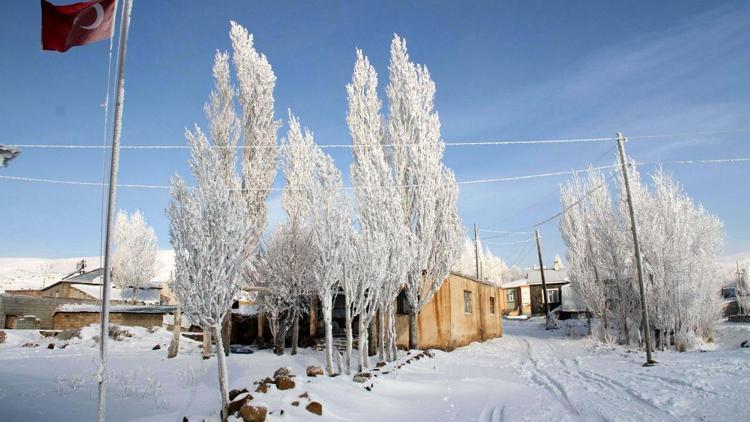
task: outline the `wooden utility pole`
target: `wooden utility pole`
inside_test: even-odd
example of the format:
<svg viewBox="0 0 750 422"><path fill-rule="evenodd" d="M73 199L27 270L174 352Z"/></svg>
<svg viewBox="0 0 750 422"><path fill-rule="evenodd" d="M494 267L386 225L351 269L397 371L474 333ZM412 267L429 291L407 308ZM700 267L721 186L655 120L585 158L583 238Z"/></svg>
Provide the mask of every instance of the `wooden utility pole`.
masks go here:
<svg viewBox="0 0 750 422"><path fill-rule="evenodd" d="M540 232L538 228L535 229L535 234L538 256L539 265L542 284L542 290L543 300L545 311L545 315L546 321L549 321L549 306L547 292L546 282L543 263L540 241Z"/></svg>
<svg viewBox="0 0 750 422"><path fill-rule="evenodd" d="M478 230L476 224L473 225L474 231L475 255L476 277L477 280L480 280L480 268L478 251Z"/></svg>
<svg viewBox="0 0 750 422"><path fill-rule="evenodd" d="M644 283L644 273L639 240L637 222L631 192L628 173L628 164L626 164L624 145L625 139L621 132L617 132L617 140L623 177L631 223L634 251L636 262L641 304L642 319L643 319L646 348L646 355L647 359L644 366L651 366L657 363L652 358L651 330L648 309L646 305L646 297Z"/></svg>

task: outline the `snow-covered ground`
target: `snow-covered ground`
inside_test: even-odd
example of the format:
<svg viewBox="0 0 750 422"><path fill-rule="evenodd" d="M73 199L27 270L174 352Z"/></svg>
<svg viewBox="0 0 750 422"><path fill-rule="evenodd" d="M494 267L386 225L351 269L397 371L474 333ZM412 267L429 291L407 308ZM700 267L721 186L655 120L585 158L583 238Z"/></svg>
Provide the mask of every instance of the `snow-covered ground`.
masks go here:
<svg viewBox="0 0 750 422"><path fill-rule="evenodd" d="M323 363L323 353L305 349L297 356L277 356L267 351L229 356L230 388L252 387L253 381L269 376L280 366L291 366L297 385L293 390L277 391L274 386L268 394L253 393L255 402L269 406L269 420L449 421L582 420L739 420L750 413L750 349L739 348L739 343L750 335L750 326L720 323L718 340L704 351L656 353L659 366L643 368L644 353L595 343L585 338L564 337L566 330L545 331L538 318L527 321L505 321L505 336L481 344L477 343L449 352L436 352L435 358L415 360L395 371L391 365L381 369L371 383L357 384L345 376L309 378L304 375L305 366ZM184 339L181 356L170 361L165 358L170 332L160 329L153 333L135 327L133 338L110 342L112 350L107 420L179 421L184 415L195 421L216 413L219 406L215 358L203 362L198 343ZM93 338L97 327L87 327L81 339L73 339L66 348L46 349L49 340L31 331L7 330L8 341L0 346L0 421L92 420L96 412L96 386L94 379L96 348ZM324 419L307 412L304 400L316 400L323 404ZM38 343L39 347L22 347L27 342ZM304 401L298 408L290 404L295 400ZM298 398L307 391L311 399ZM158 343L161 350L151 350Z"/></svg>

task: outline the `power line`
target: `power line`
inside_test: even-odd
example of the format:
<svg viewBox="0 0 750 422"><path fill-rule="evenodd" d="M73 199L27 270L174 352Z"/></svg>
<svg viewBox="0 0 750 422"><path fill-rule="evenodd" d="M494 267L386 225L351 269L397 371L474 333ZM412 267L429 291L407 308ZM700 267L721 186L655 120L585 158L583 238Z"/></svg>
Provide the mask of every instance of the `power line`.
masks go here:
<svg viewBox="0 0 750 422"><path fill-rule="evenodd" d="M497 178L457 181L457 185L464 185L481 184L524 180L573 174L593 170L599 170L610 169L619 167L619 165L611 165L607 166L590 167L586 169L562 171L519 176L514 176ZM102 182L93 182L53 179L0 175L0 180L9 180L68 185L91 186L102 187ZM634 163L638 165L661 164L714 164L731 163L750 162L750 157L738 157L740 158L718 159L688 160L677 160L646 163L647 162ZM367 186L359 187L347 186L343 188L347 190L362 189L405 188L428 187L433 185L419 184L405 184L407 185L384 186ZM116 186L126 188L155 189L169 190L171 186L165 185L141 184L118 184ZM282 191L285 189L280 187L276 188L272 187L263 189L240 189L238 190L257 191ZM531 228L545 223L548 221L542 222L528 227Z"/></svg>
<svg viewBox="0 0 750 422"><path fill-rule="evenodd" d="M511 242L498 242L482 240L480 238L480 242L483 244L500 245L514 245L518 244L527 243L535 240L535 238L530 238L528 239Z"/></svg>
<svg viewBox="0 0 750 422"><path fill-rule="evenodd" d="M475 180L460 181L456 182L458 185L467 184L496 183L495 182L522 180L572 174L577 171L583 170L568 170L570 171L535 174L531 175ZM45 183L72 185L91 186L102 186L101 182L72 181L68 180L50 179L0 175L0 179ZM367 186L359 187L347 186L343 188L349 190L360 189L402 188L428 187L433 185L417 184L405 184L407 185L384 186ZM132 188L157 189L168 189L171 187L167 185L131 184L118 184L117 187ZM262 189L237 189L240 190L263 191L281 191L285 188L272 188ZM599 168L610 168L614 166L607 166Z"/></svg>
<svg viewBox="0 0 750 422"><path fill-rule="evenodd" d="M449 142L444 142L445 147L497 146L514 145L539 145L581 143L589 143L615 141L616 137L597 137L591 138L543 139L519 140L476 140ZM750 129L739 129L735 130L683 132L632 136L628 137L629 140L653 139L686 136L696 136L717 135L733 133L748 133ZM348 144L325 144L313 145L309 147L318 147L324 149L347 149L377 147L399 148L404 147L430 147L422 143L387 144L381 144L362 144L358 145ZM110 149L112 146L94 145L80 145L70 144L66 145L46 144L12 144L13 147L29 149ZM189 145L121 145L121 150L189 150ZM222 146L213 145L212 148L259 149L282 147L279 145L248 145Z"/></svg>

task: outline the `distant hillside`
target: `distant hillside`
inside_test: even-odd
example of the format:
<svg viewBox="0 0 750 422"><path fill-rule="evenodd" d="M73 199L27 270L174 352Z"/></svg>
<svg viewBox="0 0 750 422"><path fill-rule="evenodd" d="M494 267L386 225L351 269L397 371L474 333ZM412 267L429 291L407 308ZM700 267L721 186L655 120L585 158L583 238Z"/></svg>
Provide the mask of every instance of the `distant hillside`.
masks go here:
<svg viewBox="0 0 750 422"><path fill-rule="evenodd" d="M99 268L100 256L93 257L79 257L55 259L37 258L0 258L0 292L7 290L28 289L38 289L60 280L64 276L75 270L77 262L83 259L87 261L87 271ZM163 282L167 281L174 266L174 250L160 250L157 257L157 274L152 281L157 282ZM46 280L44 275L46 267Z"/></svg>

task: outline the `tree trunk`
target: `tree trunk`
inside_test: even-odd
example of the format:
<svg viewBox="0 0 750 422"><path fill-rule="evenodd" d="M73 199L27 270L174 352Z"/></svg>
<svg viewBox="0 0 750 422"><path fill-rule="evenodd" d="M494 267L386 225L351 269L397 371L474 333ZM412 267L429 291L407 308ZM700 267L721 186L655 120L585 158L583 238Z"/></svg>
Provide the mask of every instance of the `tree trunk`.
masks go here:
<svg viewBox="0 0 750 422"><path fill-rule="evenodd" d="M326 300L321 300L321 305L325 329L326 360L326 370L329 375L333 375L333 346L332 323L332 300L329 296Z"/></svg>
<svg viewBox="0 0 750 422"><path fill-rule="evenodd" d="M398 358L397 351L397 341L396 320L395 311L392 304L389 303L387 310L388 326L388 343L389 361L394 361Z"/></svg>
<svg viewBox="0 0 750 422"><path fill-rule="evenodd" d="M379 306L377 317L378 315L378 354L379 362L386 362L385 343L386 339L385 314L385 306Z"/></svg>
<svg viewBox="0 0 750 422"><path fill-rule="evenodd" d="M219 383L222 405L222 420L227 422L228 416L228 406L229 402L228 395L228 374L226 358L223 348L223 341L217 341L216 340L218 363ZM217 324L214 328L214 335L217 340L221 339L221 325Z"/></svg>
<svg viewBox="0 0 750 422"><path fill-rule="evenodd" d="M222 344L225 356L229 356L230 352L231 335L232 323L231 310L228 310L222 322L221 330L221 334Z"/></svg>
<svg viewBox="0 0 750 422"><path fill-rule="evenodd" d="M178 305L174 313L173 320L173 329L172 338L168 350L168 358L172 358L176 357L179 351L179 342L181 334L181 309Z"/></svg>
<svg viewBox="0 0 750 422"><path fill-rule="evenodd" d="M344 366L347 375L351 375L352 347L353 343L352 322L351 310L349 304L347 303L345 307L345 323L346 345ZM346 299L345 302L348 302Z"/></svg>
<svg viewBox="0 0 750 422"><path fill-rule="evenodd" d="M210 359L212 352L212 348L211 333L210 329L204 328L203 331L203 348L202 353L203 359Z"/></svg>
<svg viewBox="0 0 750 422"><path fill-rule="evenodd" d="M378 339L377 335L377 331L375 321L375 317L374 315L369 318L367 325L368 336L366 337L367 343L367 348L368 356L373 356L377 354Z"/></svg>
<svg viewBox="0 0 750 422"><path fill-rule="evenodd" d="M365 326L364 319L361 315L358 322L359 334L358 342L359 368L359 372L363 371L367 368L368 364L367 341L367 327Z"/></svg>
<svg viewBox="0 0 750 422"><path fill-rule="evenodd" d="M418 337L418 333L417 322L418 312L414 306L410 304L409 315L409 342L408 347L415 350L419 348Z"/></svg>
<svg viewBox="0 0 750 422"><path fill-rule="evenodd" d="M299 322L300 318L298 314L297 315L295 311L295 315L293 320L292 333L292 348L291 355L296 355L298 351L299 329Z"/></svg>

